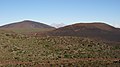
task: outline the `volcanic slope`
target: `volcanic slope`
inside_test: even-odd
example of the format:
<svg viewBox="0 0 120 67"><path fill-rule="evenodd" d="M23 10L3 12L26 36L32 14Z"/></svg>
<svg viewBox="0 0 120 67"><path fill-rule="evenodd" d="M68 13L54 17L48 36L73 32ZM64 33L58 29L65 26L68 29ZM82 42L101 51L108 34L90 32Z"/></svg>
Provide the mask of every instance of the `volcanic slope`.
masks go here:
<svg viewBox="0 0 120 67"><path fill-rule="evenodd" d="M116 28L107 24L103 23L100 23L97 22L93 23L79 23L71 25L70 25L56 29L52 31L47 33L47 35L54 36L76 36L85 37L99 39L110 41L120 42L120 29L118 28Z"/></svg>
<svg viewBox="0 0 120 67"><path fill-rule="evenodd" d="M50 26L45 24L33 21L29 20L24 20L24 21L13 23L1 26L0 28L54 28Z"/></svg>
<svg viewBox="0 0 120 67"><path fill-rule="evenodd" d="M29 20L25 20L23 21L17 22L9 24L8 24L1 26L0 25L0 29L4 30L8 30L6 31L10 30L17 33L27 33L36 32L41 31L39 32L47 31L55 29L55 28L46 24L41 23L34 21Z"/></svg>

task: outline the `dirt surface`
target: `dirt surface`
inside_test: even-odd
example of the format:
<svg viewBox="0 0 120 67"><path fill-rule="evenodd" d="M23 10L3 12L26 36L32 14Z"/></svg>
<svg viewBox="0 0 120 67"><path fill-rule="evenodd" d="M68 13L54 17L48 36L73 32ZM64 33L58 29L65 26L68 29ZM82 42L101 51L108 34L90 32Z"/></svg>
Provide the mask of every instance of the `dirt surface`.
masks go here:
<svg viewBox="0 0 120 67"><path fill-rule="evenodd" d="M120 61L120 58L82 58L78 59L67 59L53 60L44 60L37 64L42 65L56 64L62 64L71 63L75 63L81 61L98 61L96 60L103 61ZM4 61L0 61L0 66L2 65L13 64L11 65L20 64L32 64L34 62L27 62L17 61L13 61L8 60Z"/></svg>

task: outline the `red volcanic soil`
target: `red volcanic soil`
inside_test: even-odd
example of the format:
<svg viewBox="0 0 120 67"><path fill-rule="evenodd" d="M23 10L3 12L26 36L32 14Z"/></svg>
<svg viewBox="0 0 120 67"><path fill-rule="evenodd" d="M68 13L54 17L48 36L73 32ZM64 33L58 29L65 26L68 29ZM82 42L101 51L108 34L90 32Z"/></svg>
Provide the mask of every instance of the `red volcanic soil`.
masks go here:
<svg viewBox="0 0 120 67"><path fill-rule="evenodd" d="M53 36L76 36L85 37L99 39L110 41L113 41L120 42L120 29L118 28L116 28L107 24L103 23L78 23L76 24L70 25L56 29L47 33L46 35Z"/></svg>
<svg viewBox="0 0 120 67"><path fill-rule="evenodd" d="M48 25L41 23L33 21L28 20L24 20L24 21L13 23L1 26L0 28L55 28Z"/></svg>
<svg viewBox="0 0 120 67"><path fill-rule="evenodd" d="M39 67L45 65L49 65L46 67L49 67L50 64L64 64L73 63L77 63L81 61L118 61L119 63L120 59L120 58L74 58L72 59L66 59L52 60L46 60L39 62L37 62L39 63L35 65L35 67ZM27 62L17 61L12 61L6 60L8 61L0 61L0 66L5 65L11 64L12 65L21 64L25 64L28 65L26 64L31 65L35 63L31 62Z"/></svg>

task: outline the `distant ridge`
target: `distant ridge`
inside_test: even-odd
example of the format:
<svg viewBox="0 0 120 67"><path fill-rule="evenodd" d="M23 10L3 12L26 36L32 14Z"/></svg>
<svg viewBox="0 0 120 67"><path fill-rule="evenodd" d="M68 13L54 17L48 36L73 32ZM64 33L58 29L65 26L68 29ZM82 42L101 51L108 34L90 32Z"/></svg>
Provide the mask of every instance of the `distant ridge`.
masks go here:
<svg viewBox="0 0 120 67"><path fill-rule="evenodd" d="M54 28L54 27L41 23L34 21L29 20L25 20L23 21L17 22L9 24L8 24L1 26L0 27L1 28Z"/></svg>
<svg viewBox="0 0 120 67"><path fill-rule="evenodd" d="M110 25L103 23L99 23L101 22L97 23L99 22L95 23L97 22L93 23L78 23L74 24L59 28L47 33L46 35L55 36L76 36L85 37L99 39L110 41L115 41L120 42L120 29L118 28L116 28Z"/></svg>

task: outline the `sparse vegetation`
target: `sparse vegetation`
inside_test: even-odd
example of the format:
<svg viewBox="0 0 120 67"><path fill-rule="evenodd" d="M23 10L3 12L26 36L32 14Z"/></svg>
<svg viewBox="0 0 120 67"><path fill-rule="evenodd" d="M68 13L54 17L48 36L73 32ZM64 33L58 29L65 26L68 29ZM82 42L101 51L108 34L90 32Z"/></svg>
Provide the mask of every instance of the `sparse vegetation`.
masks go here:
<svg viewBox="0 0 120 67"><path fill-rule="evenodd" d="M13 34L13 32L11 36L11 32L9 33L10 32L6 32L8 33L1 31L0 36L0 61L2 64L2 61L6 62L8 61L13 62L15 61L16 63L11 64L7 64L3 63L3 66L1 63L0 66L7 67L31 67L39 65L43 65L45 67L45 65L52 66L50 67L62 66L66 66L70 67L77 66L86 67L90 66L92 67L93 65L96 66L106 67L107 66L111 67L120 66L120 51L119 44L116 48L116 46L112 46L101 42L92 41L94 40L87 38L76 37L70 36L60 36L38 37L28 36L20 34ZM78 59L82 59L83 58L98 58L108 59L106 60L89 60L87 61L83 59L82 61ZM113 58L118 59L117 61L113 60L107 60ZM71 60L73 61L69 62L69 59L77 59L75 60ZM67 59L66 61L62 61L62 60ZM17 63L18 62L20 63ZM30 63L27 63L28 62Z"/></svg>

